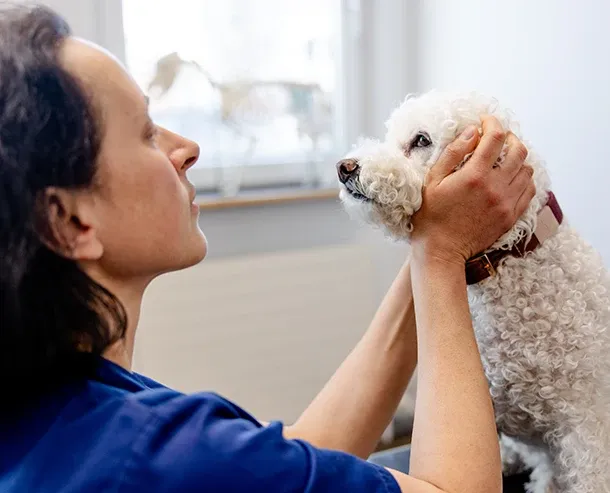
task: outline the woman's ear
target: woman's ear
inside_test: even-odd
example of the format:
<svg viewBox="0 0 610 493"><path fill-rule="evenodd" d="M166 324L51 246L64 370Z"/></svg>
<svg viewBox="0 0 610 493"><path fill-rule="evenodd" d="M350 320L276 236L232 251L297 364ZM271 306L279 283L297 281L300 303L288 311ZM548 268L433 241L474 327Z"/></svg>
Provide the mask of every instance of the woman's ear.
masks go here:
<svg viewBox="0 0 610 493"><path fill-rule="evenodd" d="M53 187L49 187L43 191L38 198L39 222L38 230L44 244L59 255L78 261L99 259L103 253L103 246L98 237L95 225L95 217L90 192L74 191Z"/></svg>

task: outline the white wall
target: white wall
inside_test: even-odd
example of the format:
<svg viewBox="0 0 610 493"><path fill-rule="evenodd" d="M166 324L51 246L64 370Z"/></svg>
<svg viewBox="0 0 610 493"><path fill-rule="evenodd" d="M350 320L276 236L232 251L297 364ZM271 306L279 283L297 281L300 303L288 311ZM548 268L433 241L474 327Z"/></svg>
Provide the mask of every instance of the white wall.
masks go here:
<svg viewBox="0 0 610 493"><path fill-rule="evenodd" d="M44 0L41 2L52 8L62 15L70 25L75 35L86 38L96 43L99 39L99 35L97 26L95 13L96 3L92 0Z"/></svg>
<svg viewBox="0 0 610 493"><path fill-rule="evenodd" d="M545 159L551 171L555 191L570 220L610 263L610 219L605 215L610 205L610 161L606 147L610 133L610 3L602 0L514 0L508 3L485 0L422 0L419 4L420 14L418 45L418 91L424 91L435 87L445 89L477 89L493 95L514 110L521 121L523 132Z"/></svg>

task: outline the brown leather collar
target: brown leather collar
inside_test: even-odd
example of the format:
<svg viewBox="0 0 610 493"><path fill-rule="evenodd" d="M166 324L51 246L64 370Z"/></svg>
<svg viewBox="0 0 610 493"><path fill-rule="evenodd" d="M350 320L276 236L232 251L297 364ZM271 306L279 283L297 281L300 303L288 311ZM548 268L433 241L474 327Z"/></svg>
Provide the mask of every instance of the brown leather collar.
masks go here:
<svg viewBox="0 0 610 493"><path fill-rule="evenodd" d="M563 213L553 193L549 191L547 205L538 213L538 223L535 231L530 240L525 237L510 250L495 250L480 254L467 261L466 266L466 280L469 285L478 283L496 274L496 270L502 259L509 255L516 257L524 257L526 253L533 251L540 244L555 233L560 225L563 221Z"/></svg>

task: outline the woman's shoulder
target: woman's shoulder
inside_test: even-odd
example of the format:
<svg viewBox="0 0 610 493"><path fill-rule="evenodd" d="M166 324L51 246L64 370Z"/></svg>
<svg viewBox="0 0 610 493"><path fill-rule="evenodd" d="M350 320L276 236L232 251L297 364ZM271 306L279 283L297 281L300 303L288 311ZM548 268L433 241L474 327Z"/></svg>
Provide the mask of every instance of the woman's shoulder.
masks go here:
<svg viewBox="0 0 610 493"><path fill-rule="evenodd" d="M124 395L122 405L135 415L139 414L151 420L155 420L159 423L168 422L183 422L184 424L196 417L200 425L207 424L216 420L231 419L242 419L258 427L263 425L248 412L224 396L214 391L204 391L192 393L185 393L166 387L161 387L142 390L125 396Z"/></svg>
<svg viewBox="0 0 610 493"><path fill-rule="evenodd" d="M140 377L133 373L134 382L113 382L105 378L93 379L63 388L42 400L16 423L1 423L0 460L0 491L13 491L10 487L17 487L16 491L58 491L63 488L79 491L93 491L110 490L131 481L153 487L156 475L163 475L168 488L157 491L168 491L194 473L184 469L211 463L217 451L227 447L243 433L250 433L263 427L246 412L217 393L209 392L186 394L147 380L143 386L138 384Z"/></svg>
<svg viewBox="0 0 610 493"><path fill-rule="evenodd" d="M62 489L76 491L136 490L157 491L271 491L318 492L333 491L342 486L350 491L398 491L389 474L379 467L343 453L317 449L302 441L285 439L280 421L263 426L245 411L219 394L212 392L185 394L164 386L142 381L137 374L130 374L131 382L113 383L107 379L91 380L78 390L73 390L69 402L59 412L50 406L39 409L38 418L48 413L45 419L32 419L16 432L14 443L0 443L0 456L11 456L11 464L0 464L0 491L58 491ZM31 438L24 441L24 434Z"/></svg>
<svg viewBox="0 0 610 493"><path fill-rule="evenodd" d="M190 414L207 415L211 418L218 416L241 418L258 423L251 415L229 400L218 393L213 391L204 391L193 393L183 393L140 373L129 371L109 361L102 358L99 363L94 377L87 381L85 392L88 396L89 401L98 405L106 405L111 409L121 409L125 412L145 418L150 417L161 421L175 419L183 414Z"/></svg>

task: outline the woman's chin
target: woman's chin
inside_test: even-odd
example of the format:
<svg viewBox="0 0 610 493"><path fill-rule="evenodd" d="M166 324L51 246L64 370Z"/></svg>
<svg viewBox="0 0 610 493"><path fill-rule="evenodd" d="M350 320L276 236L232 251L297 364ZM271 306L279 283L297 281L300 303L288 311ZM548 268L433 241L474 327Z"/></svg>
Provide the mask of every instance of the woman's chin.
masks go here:
<svg viewBox="0 0 610 493"><path fill-rule="evenodd" d="M179 271L196 265L203 261L207 254L208 249L205 235L200 231L179 251L181 252L174 257L177 261L169 271Z"/></svg>
<svg viewBox="0 0 610 493"><path fill-rule="evenodd" d="M164 274L183 270L196 265L203 261L207 254L207 241L203 233L200 231L190 238L188 242L177 245L171 250L175 253L165 255L163 265L158 265L154 272L153 279Z"/></svg>
<svg viewBox="0 0 610 493"><path fill-rule="evenodd" d="M195 265L199 263L204 260L207 254L208 248L207 240L203 232L199 230L196 240L194 240L193 245L193 255L192 262L189 266Z"/></svg>

